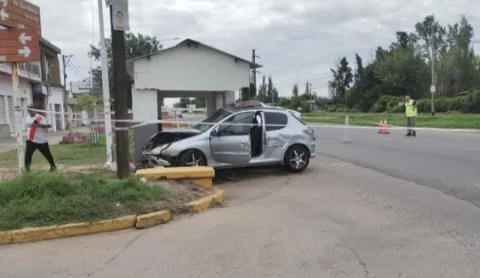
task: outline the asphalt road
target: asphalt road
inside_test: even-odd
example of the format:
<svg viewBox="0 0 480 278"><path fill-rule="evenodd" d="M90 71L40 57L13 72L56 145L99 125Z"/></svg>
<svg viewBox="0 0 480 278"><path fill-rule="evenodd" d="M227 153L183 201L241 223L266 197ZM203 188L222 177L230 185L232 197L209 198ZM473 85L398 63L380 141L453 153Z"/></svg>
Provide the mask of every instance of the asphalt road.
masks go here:
<svg viewBox="0 0 480 278"><path fill-rule="evenodd" d="M414 138L404 138L405 130L390 130L390 135L380 135L375 128L370 130L350 128L349 133L350 144L341 143L344 138L344 128L316 128L317 140L317 153L326 156L336 158L379 171L388 175L437 189L444 193L469 202L480 207L480 134L431 131L418 131L418 136Z"/></svg>
<svg viewBox="0 0 480 278"><path fill-rule="evenodd" d="M190 217L181 218L163 226L140 231L134 230L25 244L0 247L0 277L17 278L31 277L42 278L130 278L138 277L205 278L226 277L237 278L279 277L318 278L399 277L448 278L480 277L480 215L477 207L431 188L393 178L377 172L333 159L319 156L304 173L297 175L267 171L251 171L240 175L244 178L240 182L218 185L226 189L228 203L227 207L212 210Z"/></svg>
<svg viewBox="0 0 480 278"><path fill-rule="evenodd" d="M391 134L387 135L377 134L377 130L349 129L349 137L352 143L341 143L344 136L344 130L336 128L316 128L317 140L317 153L351 162L355 164L373 169L392 176L434 188L480 207L480 134L428 131L418 131L418 136L414 138L404 138L405 130L390 130Z"/></svg>

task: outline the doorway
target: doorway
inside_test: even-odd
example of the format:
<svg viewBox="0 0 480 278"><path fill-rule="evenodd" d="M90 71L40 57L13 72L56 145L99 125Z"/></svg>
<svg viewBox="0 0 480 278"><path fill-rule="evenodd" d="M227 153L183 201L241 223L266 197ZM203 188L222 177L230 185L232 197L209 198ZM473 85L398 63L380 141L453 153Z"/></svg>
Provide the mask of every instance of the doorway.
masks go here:
<svg viewBox="0 0 480 278"><path fill-rule="evenodd" d="M251 152L251 157L254 158L260 156L263 152L263 143L262 143L264 138L263 125L263 120L262 113L258 111L254 114L252 121L252 124L250 130Z"/></svg>
<svg viewBox="0 0 480 278"><path fill-rule="evenodd" d="M54 104L55 117L55 122L56 130L63 130L62 121L63 114L61 114L61 104Z"/></svg>

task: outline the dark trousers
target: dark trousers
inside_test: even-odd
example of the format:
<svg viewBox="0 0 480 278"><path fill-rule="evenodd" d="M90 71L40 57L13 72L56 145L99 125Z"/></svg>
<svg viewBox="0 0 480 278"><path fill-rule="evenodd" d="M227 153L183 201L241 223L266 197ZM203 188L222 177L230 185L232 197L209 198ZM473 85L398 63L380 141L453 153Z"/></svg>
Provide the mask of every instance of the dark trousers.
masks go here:
<svg viewBox="0 0 480 278"><path fill-rule="evenodd" d="M416 117L407 117L407 128L408 134L416 134L416 129L415 131L416 123Z"/></svg>
<svg viewBox="0 0 480 278"><path fill-rule="evenodd" d="M40 144L39 143L35 143L29 140L26 141L25 160L25 167L27 171L31 168L30 167L32 161L32 157L35 151L39 150L42 155L46 158L49 163L51 167L56 167L55 164L53 157L50 150L49 145L48 143L44 143Z"/></svg>

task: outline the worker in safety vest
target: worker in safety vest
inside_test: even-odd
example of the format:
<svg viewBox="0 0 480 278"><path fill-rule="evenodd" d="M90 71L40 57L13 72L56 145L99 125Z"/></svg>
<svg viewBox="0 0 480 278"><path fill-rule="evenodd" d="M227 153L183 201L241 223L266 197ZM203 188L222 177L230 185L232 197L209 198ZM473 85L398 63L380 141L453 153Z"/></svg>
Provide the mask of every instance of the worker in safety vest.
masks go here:
<svg viewBox="0 0 480 278"><path fill-rule="evenodd" d="M407 132L406 136L416 136L416 129L415 131L416 124L417 108L416 101L411 99L409 95L405 95L405 111L406 117L407 123L406 121L407 127Z"/></svg>

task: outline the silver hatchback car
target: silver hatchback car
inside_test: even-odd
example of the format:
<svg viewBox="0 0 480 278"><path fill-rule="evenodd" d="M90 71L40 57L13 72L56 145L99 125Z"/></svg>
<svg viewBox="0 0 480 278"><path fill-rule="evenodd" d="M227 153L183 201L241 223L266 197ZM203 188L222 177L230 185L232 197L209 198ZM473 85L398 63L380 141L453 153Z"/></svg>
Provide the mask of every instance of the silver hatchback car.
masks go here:
<svg viewBox="0 0 480 278"><path fill-rule="evenodd" d="M310 159L315 157L315 132L292 113L285 109L258 105L244 105L234 104L218 110L211 116L191 128L173 129L167 129L152 136L143 148L144 162L144 167L195 166L211 166L215 168L240 168L254 166L279 165L285 165L287 169L293 172L300 172L306 169L309 164Z"/></svg>

